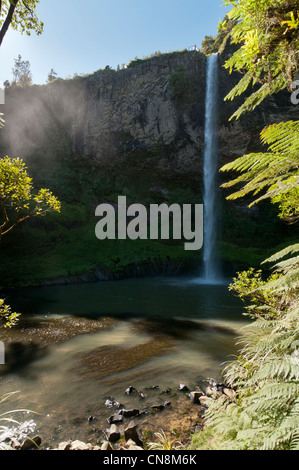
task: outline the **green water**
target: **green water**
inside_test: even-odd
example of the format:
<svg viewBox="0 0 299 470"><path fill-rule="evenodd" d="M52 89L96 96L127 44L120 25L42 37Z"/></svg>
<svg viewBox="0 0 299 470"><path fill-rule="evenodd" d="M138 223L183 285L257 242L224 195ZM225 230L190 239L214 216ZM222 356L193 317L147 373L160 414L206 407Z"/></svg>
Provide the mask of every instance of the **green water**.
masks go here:
<svg viewBox="0 0 299 470"><path fill-rule="evenodd" d="M167 387L175 391L179 383L186 383L192 390L204 377L219 377L225 361L236 352L236 338L245 322L240 303L228 290L227 285L203 285L195 278L182 277L156 278L41 288L20 289L9 294L7 300L16 311L22 312L22 321L19 327L9 333L10 345L7 354L7 366L1 369L1 394L12 391L20 391L6 403L7 410L19 407L39 412L36 418L39 432L50 444L69 439L100 439L102 429L108 426L106 420L113 412L104 406L106 398L111 395L127 407L146 407L162 399L159 392L144 392L149 397L141 402L139 397L126 397L125 390L131 385L142 391L154 385L159 385L161 391ZM156 426L171 425L171 410L162 414L144 418L142 425L152 429ZM76 325L76 335L64 340L59 337L61 319L67 320L66 333ZM43 331L43 342L48 331L52 331L48 346L44 347L39 331ZM89 415L97 417L92 427L86 422ZM173 400L186 400L185 396L173 393ZM22 342L31 345L31 354L27 354ZM96 330L104 318L107 323L106 328ZM91 325L94 329L88 333L83 329ZM58 339L56 344L53 340L53 327ZM12 347L14 343L21 343L18 347Z"/></svg>

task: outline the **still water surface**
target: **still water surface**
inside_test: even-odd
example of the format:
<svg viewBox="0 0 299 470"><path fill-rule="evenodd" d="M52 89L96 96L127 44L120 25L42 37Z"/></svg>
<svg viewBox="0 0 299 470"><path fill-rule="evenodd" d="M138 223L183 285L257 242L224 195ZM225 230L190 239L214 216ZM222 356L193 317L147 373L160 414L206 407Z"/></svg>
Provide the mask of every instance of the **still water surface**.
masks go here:
<svg viewBox="0 0 299 470"><path fill-rule="evenodd" d="M21 366L2 369L1 393L20 391L7 402L7 410L19 407L32 410L40 414L36 417L40 434L47 435L49 443L72 439L86 439L89 435L94 438L95 426L91 428L86 419L94 415L98 434L107 424L106 419L114 412L104 407L107 397L112 396L127 408L148 406L162 399L161 391L167 388L176 389L179 383L185 383L192 389L205 377L219 377L225 361L238 351L235 346L240 329L245 323L240 302L228 290L227 284L217 285L204 285L197 279L186 277L164 277L54 287L22 289L15 291L7 300L16 311L22 312L22 330L11 332L11 342L22 342L31 333L37 346L39 342L36 326L48 324L53 328L62 319L68 319L68 325L76 324L79 330L75 336L39 349L29 360L22 361L22 350L15 350L9 354L20 354L12 362ZM125 390L131 385L144 392L148 398L141 403L139 397L126 397ZM159 420L162 415L147 417L146 426L163 425ZM105 328L93 329L86 335L84 328L92 322L93 327L104 320ZM145 391L155 385L159 385L160 392ZM164 413L165 419L169 421L171 416ZM79 327L82 321L82 335Z"/></svg>

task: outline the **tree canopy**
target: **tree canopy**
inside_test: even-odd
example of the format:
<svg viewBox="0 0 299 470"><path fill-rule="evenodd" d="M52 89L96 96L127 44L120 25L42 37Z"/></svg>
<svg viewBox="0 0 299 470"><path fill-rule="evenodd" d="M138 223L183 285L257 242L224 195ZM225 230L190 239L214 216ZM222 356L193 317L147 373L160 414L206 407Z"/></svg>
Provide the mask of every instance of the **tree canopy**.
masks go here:
<svg viewBox="0 0 299 470"><path fill-rule="evenodd" d="M40 189L37 194L33 194L33 181L29 176L24 162L20 158L13 159L5 157L0 160L0 203L2 211L2 221L0 221L0 239L23 221L32 217L45 215L49 212L60 212L61 204L57 198L47 189Z"/></svg>
<svg viewBox="0 0 299 470"><path fill-rule="evenodd" d="M39 35L43 32L44 23L40 21L36 13L37 4L39 3L39 0L0 0L0 47L9 28L9 27L24 34L30 35L33 32Z"/></svg>

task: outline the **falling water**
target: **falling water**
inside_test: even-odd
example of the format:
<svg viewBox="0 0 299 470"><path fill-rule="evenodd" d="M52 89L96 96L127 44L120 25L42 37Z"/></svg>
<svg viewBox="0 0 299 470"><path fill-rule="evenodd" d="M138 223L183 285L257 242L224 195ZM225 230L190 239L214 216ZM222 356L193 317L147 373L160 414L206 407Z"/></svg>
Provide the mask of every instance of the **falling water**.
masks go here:
<svg viewBox="0 0 299 470"><path fill-rule="evenodd" d="M203 256L204 260L204 270L203 277L205 282L209 283L213 283L220 280L220 264L217 252L218 219L218 184L217 180L218 166L218 111L217 107L219 78L218 75L218 54L212 54L207 60L207 79L206 102L205 125L205 141L204 164L204 252Z"/></svg>

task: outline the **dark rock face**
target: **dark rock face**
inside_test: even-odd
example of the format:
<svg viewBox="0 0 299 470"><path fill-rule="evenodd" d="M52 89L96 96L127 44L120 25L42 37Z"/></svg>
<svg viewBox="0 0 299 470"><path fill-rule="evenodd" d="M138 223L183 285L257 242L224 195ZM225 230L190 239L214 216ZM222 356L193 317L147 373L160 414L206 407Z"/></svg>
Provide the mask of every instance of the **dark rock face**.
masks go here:
<svg viewBox="0 0 299 470"><path fill-rule="evenodd" d="M41 159L62 155L71 157L74 153L84 158L94 157L99 161L110 164L128 156L143 156L140 164L145 165L148 159L155 165L158 173L166 175L170 174L178 176L195 175L200 178L203 158L206 74L206 57L197 51L156 57L131 68L119 71L104 70L84 78L69 80L59 80L47 86L37 86L21 89L7 89L6 94L6 105L0 107L5 114L6 126L1 132L0 154L24 157L27 162L34 155ZM232 51L229 45L220 58L220 86L218 91L220 108L220 165L248 152L257 150L260 132L266 123L298 118L298 107L291 105L289 93L269 98L258 110L236 121L228 122L229 118L244 99L243 95L232 102L223 102L224 98L240 78L238 74L231 74L222 66ZM171 77L179 70L183 70L185 85L183 93L176 95L170 87Z"/></svg>

